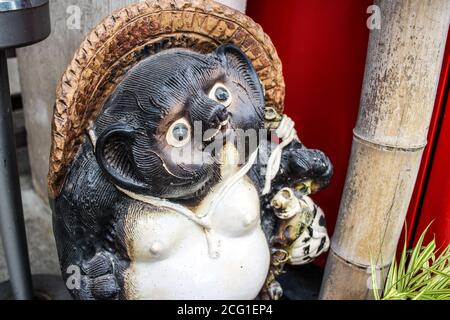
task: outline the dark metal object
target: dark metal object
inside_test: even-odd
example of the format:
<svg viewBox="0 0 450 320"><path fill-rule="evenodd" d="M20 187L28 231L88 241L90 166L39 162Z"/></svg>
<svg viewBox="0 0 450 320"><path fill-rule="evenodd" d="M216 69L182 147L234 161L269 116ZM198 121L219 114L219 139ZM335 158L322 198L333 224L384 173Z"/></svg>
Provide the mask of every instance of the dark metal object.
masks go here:
<svg viewBox="0 0 450 320"><path fill-rule="evenodd" d="M12 4L21 1L0 1L0 49L21 47L35 43L44 40L50 33L50 25L49 6L48 1L25 1L29 4L20 6ZM8 11L4 11L8 7L13 9Z"/></svg>
<svg viewBox="0 0 450 320"><path fill-rule="evenodd" d="M0 231L5 251L12 288L14 295L17 299L31 299L31 279L23 215L21 195L15 149L15 145L13 132L12 112L7 69L7 63L5 51L0 50Z"/></svg>
<svg viewBox="0 0 450 320"><path fill-rule="evenodd" d="M0 12L3 11L9 11L27 9L40 6L43 5L49 1L47 0L0 0Z"/></svg>
<svg viewBox="0 0 450 320"><path fill-rule="evenodd" d="M10 1L0 0L0 52L0 232L3 242L13 296L18 300L32 299L32 284L24 223L22 203L13 126L11 101L7 65L6 48L14 48L28 45L42 40L50 34L50 27L48 1Z"/></svg>

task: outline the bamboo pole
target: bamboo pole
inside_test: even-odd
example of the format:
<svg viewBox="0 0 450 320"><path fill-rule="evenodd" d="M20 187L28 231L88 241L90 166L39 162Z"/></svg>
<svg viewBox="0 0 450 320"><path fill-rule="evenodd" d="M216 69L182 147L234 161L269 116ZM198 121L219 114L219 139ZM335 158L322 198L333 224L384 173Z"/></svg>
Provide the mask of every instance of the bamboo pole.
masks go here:
<svg viewBox="0 0 450 320"><path fill-rule="evenodd" d="M363 299L372 298L370 267L372 261L378 270L387 268L393 259L413 190L426 140L437 88L449 24L450 10L450 0L380 0L374 2L381 10L381 29L371 31L359 114L354 133L351 157L344 191L320 295L320 299Z"/></svg>

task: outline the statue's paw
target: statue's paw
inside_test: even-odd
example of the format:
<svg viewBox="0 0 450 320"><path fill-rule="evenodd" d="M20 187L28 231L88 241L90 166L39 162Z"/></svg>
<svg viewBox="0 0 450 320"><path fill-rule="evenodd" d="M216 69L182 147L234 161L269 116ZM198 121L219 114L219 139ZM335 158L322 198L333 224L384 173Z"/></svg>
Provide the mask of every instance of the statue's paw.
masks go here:
<svg viewBox="0 0 450 320"><path fill-rule="evenodd" d="M286 151L283 157L286 162L286 167L289 176L295 180L313 180L322 188L328 185L333 173L333 167L328 157L321 151L312 149L302 148L299 143L299 148L295 145L288 149Z"/></svg>
<svg viewBox="0 0 450 320"><path fill-rule="evenodd" d="M116 276L114 274L114 268L113 257L108 253L97 253L93 258L83 263L82 270L84 274L81 278L80 299L85 299L89 300L94 299L98 300L111 299L116 299L120 289Z"/></svg>

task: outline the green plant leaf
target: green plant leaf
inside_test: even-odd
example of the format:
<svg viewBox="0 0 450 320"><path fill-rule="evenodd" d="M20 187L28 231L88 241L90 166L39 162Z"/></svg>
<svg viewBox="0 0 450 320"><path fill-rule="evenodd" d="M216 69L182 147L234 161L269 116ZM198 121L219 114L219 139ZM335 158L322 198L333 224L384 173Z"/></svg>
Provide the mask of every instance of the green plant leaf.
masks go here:
<svg viewBox="0 0 450 320"><path fill-rule="evenodd" d="M374 291L375 300L404 300L408 299L415 300L450 300L450 244L438 255L439 248L437 248L435 240L430 241L428 244L424 245L424 239L431 225L430 223L421 235L415 247L411 250L407 251L407 245L405 240L399 263L394 259L388 272L382 296L378 295L378 290ZM377 279L376 268L371 259L372 281L373 287L376 288ZM407 229L405 225L405 234Z"/></svg>

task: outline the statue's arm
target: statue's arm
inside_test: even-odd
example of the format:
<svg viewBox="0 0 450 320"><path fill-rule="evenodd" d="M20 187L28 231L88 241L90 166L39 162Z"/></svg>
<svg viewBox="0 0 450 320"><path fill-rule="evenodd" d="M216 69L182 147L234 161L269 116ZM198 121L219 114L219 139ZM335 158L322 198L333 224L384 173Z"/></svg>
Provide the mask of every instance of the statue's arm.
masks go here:
<svg viewBox="0 0 450 320"><path fill-rule="evenodd" d="M307 148L300 142L294 139L291 143L286 146L283 150L281 158L280 168L272 183L272 192L278 192L281 188L288 187L295 187L300 183L311 182L312 186L312 193L316 192L327 186L329 183L333 173L333 167L328 157L321 151Z"/></svg>
<svg viewBox="0 0 450 320"><path fill-rule="evenodd" d="M260 144L260 154L259 161L252 170L250 176L261 191L261 213L262 225L272 249L272 265L266 283L260 295L264 299L278 299L282 294L282 289L276 278L281 273L284 264L288 262L296 265L310 262L329 247L329 239L326 231L324 215L321 209L306 195L318 191L328 185L333 173L333 168L329 159L323 152L306 148L295 139L282 150L279 170L271 182L271 187L269 193L263 193L266 177L266 166L271 152L274 148L273 144L267 141ZM283 199L286 211L292 211L292 216L287 212L289 217L280 218L280 208L275 208L273 204L274 198L281 197L282 192L287 187L291 193L291 200ZM302 185L307 189L299 191Z"/></svg>
<svg viewBox="0 0 450 320"><path fill-rule="evenodd" d="M57 246L61 264L61 271L66 287L75 299L92 300L117 299L120 290L118 279L119 262L118 257L107 250L104 241L88 234L90 233L78 234L77 226L69 221L63 217L54 218L55 235L57 235Z"/></svg>
<svg viewBox="0 0 450 320"><path fill-rule="evenodd" d="M118 245L116 239L117 229L121 224L115 222L125 210L126 203L118 201L113 188L102 178L89 152L82 155L74 165L65 187L53 204L53 225L59 258L61 263L61 272L67 288L73 297L77 299L116 299L119 294L119 279L122 248ZM108 194L107 201L98 196ZM74 180L78 183L70 183Z"/></svg>

